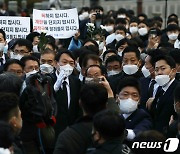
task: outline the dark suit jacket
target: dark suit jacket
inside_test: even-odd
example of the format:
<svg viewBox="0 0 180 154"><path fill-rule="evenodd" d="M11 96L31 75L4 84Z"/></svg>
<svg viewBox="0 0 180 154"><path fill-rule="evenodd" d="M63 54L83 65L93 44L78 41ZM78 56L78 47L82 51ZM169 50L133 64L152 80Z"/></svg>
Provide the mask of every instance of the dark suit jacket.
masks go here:
<svg viewBox="0 0 180 154"><path fill-rule="evenodd" d="M154 129L158 130L158 131L166 133L169 122L171 115L176 115L175 111L174 110L174 105L173 93L175 88L178 84L178 81L176 80L174 80L172 84L169 87L165 93L159 98L159 102L157 106L157 99L156 95L155 98L152 104L151 111L151 113L153 117Z"/></svg>
<svg viewBox="0 0 180 154"><path fill-rule="evenodd" d="M146 109L146 103L149 98L149 96L148 92L149 86L151 79L150 77L144 78L146 77L142 77L142 79L141 77L139 81L140 83L141 92L140 107L143 107L141 108Z"/></svg>
<svg viewBox="0 0 180 154"><path fill-rule="evenodd" d="M141 109L138 109L132 113L126 120L125 118L126 128L127 129L132 129L136 135L143 131L150 130L152 127L152 120L150 116L145 110Z"/></svg>
<svg viewBox="0 0 180 154"><path fill-rule="evenodd" d="M75 121L81 114L82 113L79 104L79 99L80 85L80 81L75 77L71 75L71 76L67 77L69 78L70 92L70 105L68 109L66 102L67 104L65 97L67 97L63 95L63 91L61 88L57 91L55 95L57 103L57 114L56 119L57 121L55 127L56 138L60 132L64 130L67 126L72 125Z"/></svg>
<svg viewBox="0 0 180 154"><path fill-rule="evenodd" d="M122 73L120 73L120 76L116 78L111 82L110 83L111 88L114 94L115 95L116 95L117 87L119 83L119 81L120 83L123 78L131 76L137 79L141 79L139 78L143 77L143 75L141 71L140 70L134 74L130 75L125 74L122 70Z"/></svg>
<svg viewBox="0 0 180 154"><path fill-rule="evenodd" d="M0 74L3 73L4 69L4 64L0 66ZM6 53L5 55L5 60L7 61L9 58Z"/></svg>

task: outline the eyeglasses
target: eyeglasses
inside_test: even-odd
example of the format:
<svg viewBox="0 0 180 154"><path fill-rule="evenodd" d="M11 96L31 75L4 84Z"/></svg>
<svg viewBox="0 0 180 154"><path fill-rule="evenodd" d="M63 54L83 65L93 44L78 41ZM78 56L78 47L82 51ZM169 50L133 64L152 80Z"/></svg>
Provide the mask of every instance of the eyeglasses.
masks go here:
<svg viewBox="0 0 180 154"><path fill-rule="evenodd" d="M21 54L22 55L30 53L28 52L30 51L20 50L14 50L14 54Z"/></svg>

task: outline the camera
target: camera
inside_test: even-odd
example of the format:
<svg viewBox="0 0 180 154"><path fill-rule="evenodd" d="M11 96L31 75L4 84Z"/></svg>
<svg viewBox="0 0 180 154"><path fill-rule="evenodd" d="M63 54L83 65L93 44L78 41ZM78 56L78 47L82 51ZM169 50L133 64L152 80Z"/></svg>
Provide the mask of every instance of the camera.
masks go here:
<svg viewBox="0 0 180 154"><path fill-rule="evenodd" d="M101 82L102 81L104 81L104 78L90 78L86 77L84 81L85 84L97 84Z"/></svg>

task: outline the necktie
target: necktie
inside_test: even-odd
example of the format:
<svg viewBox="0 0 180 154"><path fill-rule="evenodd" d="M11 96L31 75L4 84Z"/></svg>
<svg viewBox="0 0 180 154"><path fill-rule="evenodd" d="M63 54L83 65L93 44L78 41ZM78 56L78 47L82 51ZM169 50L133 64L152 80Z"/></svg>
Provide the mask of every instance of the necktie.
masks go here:
<svg viewBox="0 0 180 154"><path fill-rule="evenodd" d="M149 97L152 97L153 96L154 86L156 83L155 79L154 81L153 79L150 83L150 85L148 91Z"/></svg>
<svg viewBox="0 0 180 154"><path fill-rule="evenodd" d="M164 93L164 89L163 91L162 87L159 87L156 95L157 100L156 109L159 104L160 102L160 98Z"/></svg>
<svg viewBox="0 0 180 154"><path fill-rule="evenodd" d="M3 58L0 58L0 63L2 67L3 64Z"/></svg>
<svg viewBox="0 0 180 154"><path fill-rule="evenodd" d="M67 106L66 106L68 109L68 99L67 86L66 88L67 82L65 81L64 80L62 84L63 86L63 92L64 100L64 104L65 102Z"/></svg>

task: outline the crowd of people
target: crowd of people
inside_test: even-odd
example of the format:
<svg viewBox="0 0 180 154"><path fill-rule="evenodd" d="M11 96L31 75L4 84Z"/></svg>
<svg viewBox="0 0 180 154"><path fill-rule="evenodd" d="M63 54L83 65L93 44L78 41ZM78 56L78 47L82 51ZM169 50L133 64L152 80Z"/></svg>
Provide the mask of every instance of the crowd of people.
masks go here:
<svg viewBox="0 0 180 154"><path fill-rule="evenodd" d="M110 10L105 14L102 7L97 6L92 8L84 7L79 11L79 30L76 31L75 35L68 39L56 39L49 35L32 31L25 39L19 38L6 41L6 34L3 29L0 29L0 153L5 154L52 154L128 154L132 153L137 154L164 153L169 150L170 142L165 144L167 138L175 138L180 139L180 88L179 84L180 76L180 31L178 15L174 14L169 15L166 24L160 16L150 18L145 14L141 14L135 15L133 10L128 10L121 8L117 11ZM160 143L152 148L147 147L143 148L134 146L133 142L154 143ZM169 152L179 153L180 146ZM163 27L164 23L168 26Z"/></svg>

